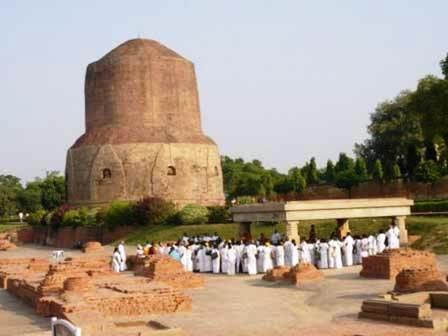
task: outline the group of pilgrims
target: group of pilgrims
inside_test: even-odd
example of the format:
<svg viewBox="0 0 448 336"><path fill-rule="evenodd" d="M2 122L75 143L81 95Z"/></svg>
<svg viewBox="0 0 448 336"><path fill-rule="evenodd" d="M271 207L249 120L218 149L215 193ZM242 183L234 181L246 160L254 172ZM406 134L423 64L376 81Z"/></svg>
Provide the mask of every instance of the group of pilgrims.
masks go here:
<svg viewBox="0 0 448 336"><path fill-rule="evenodd" d="M257 240L224 240L216 234L190 237L185 233L181 239L174 243L152 243L148 242L143 246L138 244L136 253L137 257L143 257L147 255L160 254L169 256L181 263L185 271L196 272L234 275L238 273L245 273L252 275L259 273L264 273L277 266L292 267L300 263L312 264L320 269L336 268L361 264L363 258L380 253L387 249L396 249L400 247L399 230L395 224L391 224L387 231L380 230L378 234L352 236L349 232L342 238L338 238L335 232L330 239L317 239L314 226L312 225L308 240L302 240L299 244L294 240L282 235L276 230L268 240L262 233ZM113 270L118 272L126 270L126 253L122 241L114 251L112 266Z"/></svg>

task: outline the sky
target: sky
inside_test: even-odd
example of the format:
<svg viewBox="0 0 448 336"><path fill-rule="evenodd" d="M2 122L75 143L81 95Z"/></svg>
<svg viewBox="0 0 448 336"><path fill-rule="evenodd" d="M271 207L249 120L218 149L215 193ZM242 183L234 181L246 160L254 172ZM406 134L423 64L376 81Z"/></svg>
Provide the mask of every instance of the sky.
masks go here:
<svg viewBox="0 0 448 336"><path fill-rule="evenodd" d="M302 165L313 156L322 167L328 158L335 160L340 152L352 153L355 143L366 140L369 117L379 102L392 98L404 89L414 89L419 79L428 74L440 75L439 61L447 54L448 1L394 0L315 0L311 1L289 0L133 0L125 1L105 0L49 1L1 0L0 9L0 174L14 174L25 182L52 170L64 171L66 151L84 131L84 79L86 66L126 40L138 37L157 40L195 63L200 95L203 129L218 144L221 154L248 160L259 159L267 167L285 171L294 165Z"/></svg>

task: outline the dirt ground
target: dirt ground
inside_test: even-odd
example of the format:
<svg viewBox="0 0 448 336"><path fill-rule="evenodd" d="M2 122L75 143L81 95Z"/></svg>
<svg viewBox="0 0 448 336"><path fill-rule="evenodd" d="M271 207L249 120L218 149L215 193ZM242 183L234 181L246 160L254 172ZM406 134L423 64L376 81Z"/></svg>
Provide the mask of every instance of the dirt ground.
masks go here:
<svg viewBox="0 0 448 336"><path fill-rule="evenodd" d="M159 316L154 316L154 320L175 327L180 327L189 335L234 335L331 335L335 336L350 335L379 336L418 335L434 335L427 329L407 328L385 323L375 323L368 321L359 321L356 316L359 311L362 300L387 292L393 287L393 281L361 279L358 275L361 267L357 266L338 270L324 270L325 279L318 283L310 284L300 289L290 286L261 281L261 275L251 277L245 276L205 275L207 283L205 288L187 291L193 298L193 312ZM0 335L49 335L49 319L41 318L35 315L27 305L17 300L2 289L0 295ZM0 258L27 257L49 257L50 250L41 247L25 246L9 252L0 252ZM448 256L441 256L438 261L443 272L448 272ZM67 251L65 256L78 255L80 251ZM133 248L129 248L129 253L133 253Z"/></svg>

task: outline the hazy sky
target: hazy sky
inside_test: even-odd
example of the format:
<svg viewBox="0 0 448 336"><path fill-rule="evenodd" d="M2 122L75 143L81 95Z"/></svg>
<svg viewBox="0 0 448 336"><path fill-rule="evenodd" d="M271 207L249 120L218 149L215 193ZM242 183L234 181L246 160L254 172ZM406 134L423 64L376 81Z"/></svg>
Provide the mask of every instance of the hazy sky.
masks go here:
<svg viewBox="0 0 448 336"><path fill-rule="evenodd" d="M339 152L352 153L354 143L365 139L369 115L380 101L391 98L405 88L414 88L418 79L428 74L441 75L438 64L448 50L448 1L362 0L305 1L293 0L195 0L89 1L0 0L0 174L8 173L16 175L25 180L44 175L46 170L64 170L66 149L84 132L84 104L83 87L86 66L126 40L138 37L156 39L195 63L199 87L204 131L216 141L222 154L249 159L259 158L268 167L276 167L283 171L294 165L301 165L313 155L322 166L328 158L336 159Z"/></svg>

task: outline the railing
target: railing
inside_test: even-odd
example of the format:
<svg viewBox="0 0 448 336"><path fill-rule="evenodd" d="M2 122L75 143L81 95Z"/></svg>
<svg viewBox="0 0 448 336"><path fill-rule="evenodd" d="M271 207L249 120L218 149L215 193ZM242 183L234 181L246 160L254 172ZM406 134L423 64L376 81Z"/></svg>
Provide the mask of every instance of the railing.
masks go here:
<svg viewBox="0 0 448 336"><path fill-rule="evenodd" d="M75 326L68 321L63 319L57 319L56 317L52 317L54 318L51 318L51 326L52 336L81 336L81 328L79 328Z"/></svg>

